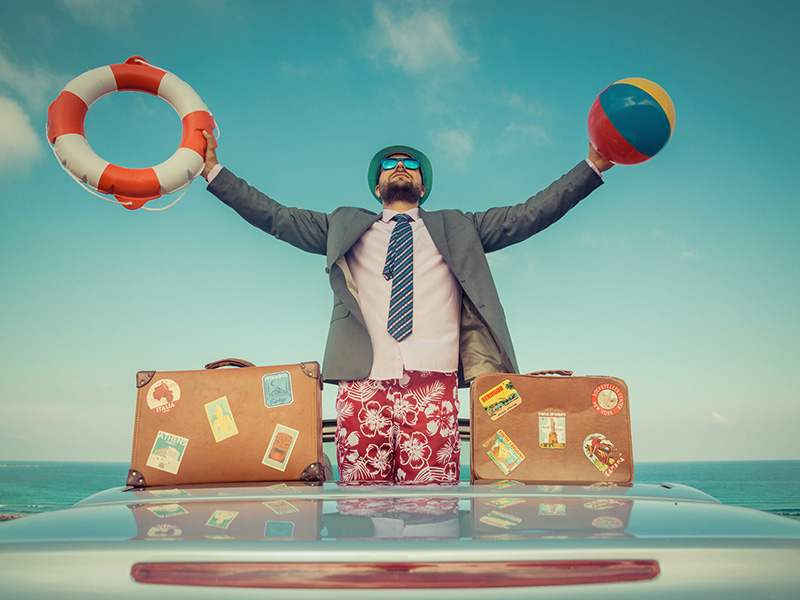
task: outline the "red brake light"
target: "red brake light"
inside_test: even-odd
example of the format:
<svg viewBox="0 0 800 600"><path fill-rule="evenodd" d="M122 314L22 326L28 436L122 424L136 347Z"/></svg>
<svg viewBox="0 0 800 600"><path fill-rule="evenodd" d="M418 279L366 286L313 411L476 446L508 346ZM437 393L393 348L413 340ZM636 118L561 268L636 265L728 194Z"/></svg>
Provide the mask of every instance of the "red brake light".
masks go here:
<svg viewBox="0 0 800 600"><path fill-rule="evenodd" d="M608 560L586 561L513 562L370 563L263 563L229 562L139 563L132 566L131 575L139 583L169 585L262 588L326 589L481 588L573 585L611 583L651 580L660 573L658 562L650 560Z"/></svg>

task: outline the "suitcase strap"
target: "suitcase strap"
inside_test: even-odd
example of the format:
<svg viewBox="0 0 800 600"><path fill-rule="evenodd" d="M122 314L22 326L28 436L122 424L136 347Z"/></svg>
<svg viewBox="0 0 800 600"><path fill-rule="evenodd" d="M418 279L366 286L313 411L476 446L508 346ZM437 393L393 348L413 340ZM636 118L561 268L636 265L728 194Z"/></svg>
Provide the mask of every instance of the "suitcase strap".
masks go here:
<svg viewBox="0 0 800 600"><path fill-rule="evenodd" d="M204 366L205 369L214 369L222 367L230 366L241 367L253 367L256 365L245 360L233 358L228 358L219 360L209 363Z"/></svg>
<svg viewBox="0 0 800 600"><path fill-rule="evenodd" d="M573 371L563 370L550 370L548 371L541 371L531 372L526 375L529 376L554 375L558 375L568 377L573 375Z"/></svg>

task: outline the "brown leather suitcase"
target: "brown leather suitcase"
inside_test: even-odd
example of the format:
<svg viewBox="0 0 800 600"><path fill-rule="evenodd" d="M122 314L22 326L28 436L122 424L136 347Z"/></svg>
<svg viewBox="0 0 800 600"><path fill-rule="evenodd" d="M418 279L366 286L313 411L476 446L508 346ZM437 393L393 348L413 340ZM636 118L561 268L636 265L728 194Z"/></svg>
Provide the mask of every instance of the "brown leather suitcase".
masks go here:
<svg viewBox="0 0 800 600"><path fill-rule="evenodd" d="M589 484L599 482L629 485L633 480L633 465L628 390L624 380L606 376L572 376L571 371L550 371L525 375L494 373L478 375L470 386L470 403L471 477L475 480L509 479L550 484Z"/></svg>
<svg viewBox="0 0 800 600"><path fill-rule="evenodd" d="M306 480L321 481L325 477L321 429L321 397L322 383L319 364L315 362L279 366L259 367L237 359L227 359L206 365L205 370L160 372L144 371L137 373L137 402L131 464L127 484L136 488L167 485L233 482Z"/></svg>

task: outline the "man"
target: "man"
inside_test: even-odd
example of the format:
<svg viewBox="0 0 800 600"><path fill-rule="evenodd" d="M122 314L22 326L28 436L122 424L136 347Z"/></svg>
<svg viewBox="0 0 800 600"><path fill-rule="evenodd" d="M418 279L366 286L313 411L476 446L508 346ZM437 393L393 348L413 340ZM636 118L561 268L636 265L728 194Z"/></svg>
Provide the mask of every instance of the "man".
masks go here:
<svg viewBox="0 0 800 600"><path fill-rule="evenodd" d="M468 214L458 210L425 211L421 208L433 186L432 166L424 153L407 146L388 146L374 155L367 173L370 190L383 207L381 215L356 207L340 207L329 214L283 206L218 165L214 138L207 133L208 147L203 175L210 182L207 189L256 227L307 252L325 255L334 303L323 365L324 381L338 383L336 448L341 480L440 482L458 479L460 443L457 422L458 407L457 390L481 372L518 372L517 364L503 311L485 254L521 241L551 225L602 183L601 172L613 166L590 146L589 158L523 204Z"/></svg>

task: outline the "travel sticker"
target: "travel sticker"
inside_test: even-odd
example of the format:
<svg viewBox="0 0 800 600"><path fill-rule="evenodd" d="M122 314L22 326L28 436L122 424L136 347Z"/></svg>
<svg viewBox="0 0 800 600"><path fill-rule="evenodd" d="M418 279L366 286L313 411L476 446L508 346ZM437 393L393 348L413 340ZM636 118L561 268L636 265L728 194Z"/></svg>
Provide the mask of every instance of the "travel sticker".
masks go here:
<svg viewBox="0 0 800 600"><path fill-rule="evenodd" d="M510 529L521 523L521 519L515 516L500 512L501 511L492 511L478 519L485 524L504 529Z"/></svg>
<svg viewBox="0 0 800 600"><path fill-rule="evenodd" d="M487 449L487 453L492 460L505 475L509 474L526 458L517 447L502 430L498 430L495 435L488 439L483 445Z"/></svg>
<svg viewBox="0 0 800 600"><path fill-rule="evenodd" d="M518 486L522 486L526 485L522 482L511 480L499 480L491 483L489 485L496 488L504 488Z"/></svg>
<svg viewBox="0 0 800 600"><path fill-rule="evenodd" d="M490 500L486 501L485 504L491 506L498 508L504 508L525 502L525 499L513 498L497 498Z"/></svg>
<svg viewBox="0 0 800 600"><path fill-rule="evenodd" d="M521 404L521 398L511 381L507 379L480 396L480 402L492 420L496 420L517 406Z"/></svg>
<svg viewBox="0 0 800 600"><path fill-rule="evenodd" d="M597 433L588 435L583 443L584 452L587 457L604 475L607 478L611 477L622 463L626 462L626 458L616 448L604 435Z"/></svg>
<svg viewBox="0 0 800 600"><path fill-rule="evenodd" d="M205 411L215 439L217 443L238 434L238 430L234 421L232 413L226 395L220 398L204 405Z"/></svg>
<svg viewBox="0 0 800 600"><path fill-rule="evenodd" d="M268 491L275 494L284 493L295 494L299 494L302 492L300 490L285 483L278 483L267 487Z"/></svg>
<svg viewBox="0 0 800 600"><path fill-rule="evenodd" d="M540 503L538 509L538 515L543 516L565 516L566 514L567 508L566 504L562 503Z"/></svg>
<svg viewBox="0 0 800 600"><path fill-rule="evenodd" d="M287 514L297 512L299 512L299 509L288 501L280 500L264 502L262 503L269 508L277 514Z"/></svg>
<svg viewBox="0 0 800 600"><path fill-rule="evenodd" d="M181 397L181 392L180 388L176 382L170 379L159 379L148 390L146 399L148 407L156 413L164 413L173 409Z"/></svg>
<svg viewBox="0 0 800 600"><path fill-rule="evenodd" d="M175 488L176 489L154 490L147 490L148 493L156 497L163 498L186 497L192 496L186 490Z"/></svg>
<svg viewBox="0 0 800 600"><path fill-rule="evenodd" d="M182 531L179 527L169 524L159 524L149 528L147 534L147 538L160 539L170 539L179 537L182 535Z"/></svg>
<svg viewBox="0 0 800 600"><path fill-rule="evenodd" d="M588 509L593 510L603 510L624 507L625 503L621 501L613 499L597 499L586 502L583 506Z"/></svg>
<svg viewBox="0 0 800 600"><path fill-rule="evenodd" d="M283 425L277 424L262 463L268 466L284 472L299 433L298 431Z"/></svg>
<svg viewBox="0 0 800 600"><path fill-rule="evenodd" d="M591 399L592 405L598 413L604 416L612 416L617 414L623 409L625 402L624 396L622 390L616 385L609 383L605 383L597 386L593 391Z"/></svg>
<svg viewBox="0 0 800 600"><path fill-rule="evenodd" d="M620 519L616 517L610 516L601 516L594 519L591 524L594 527L602 529L616 529L620 528L624 526L624 522Z"/></svg>
<svg viewBox="0 0 800 600"><path fill-rule="evenodd" d="M564 449L566 446L566 413L549 411L538 412L539 422L539 447L545 449Z"/></svg>
<svg viewBox="0 0 800 600"><path fill-rule="evenodd" d="M153 507L147 507L154 515L160 518L172 517L187 514L189 512L178 504L167 504L165 505L160 505Z"/></svg>
<svg viewBox="0 0 800 600"><path fill-rule="evenodd" d="M290 374L286 371L264 375L262 379L265 403L266 407L276 407L291 404L293 399Z"/></svg>
<svg viewBox="0 0 800 600"><path fill-rule="evenodd" d="M226 530L239 513L238 511L216 510L206 523L206 526L222 528Z"/></svg>
<svg viewBox="0 0 800 600"><path fill-rule="evenodd" d="M187 445L189 440L180 436L172 434L162 431L158 431L153 447L145 465L173 474L177 474Z"/></svg>
<svg viewBox="0 0 800 600"><path fill-rule="evenodd" d="M264 538L292 538L293 536L294 523L290 521L267 521L265 528Z"/></svg>

